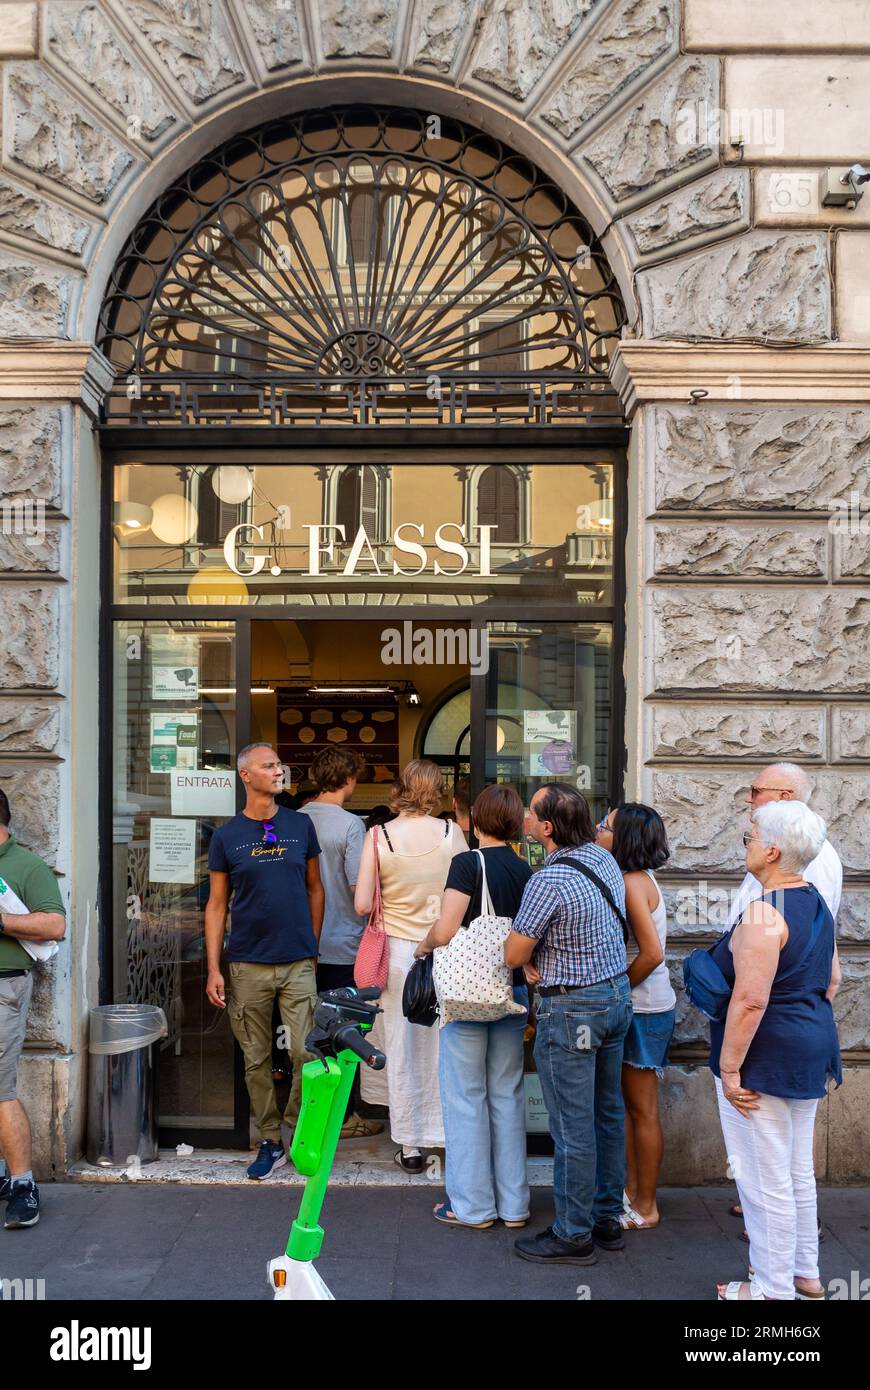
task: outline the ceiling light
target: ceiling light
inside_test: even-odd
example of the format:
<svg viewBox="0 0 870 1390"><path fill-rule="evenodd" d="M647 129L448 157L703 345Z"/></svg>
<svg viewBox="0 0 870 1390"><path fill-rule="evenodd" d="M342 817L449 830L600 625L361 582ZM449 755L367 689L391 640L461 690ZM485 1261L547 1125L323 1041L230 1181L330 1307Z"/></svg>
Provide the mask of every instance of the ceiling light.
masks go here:
<svg viewBox="0 0 870 1390"><path fill-rule="evenodd" d="M220 500L228 505L240 505L248 501L253 491L254 483L250 470L246 467L235 465L220 465L212 473L211 481L214 492Z"/></svg>
<svg viewBox="0 0 870 1390"><path fill-rule="evenodd" d="M199 519L196 509L184 496L176 494L164 494L153 501L151 528L156 538L168 545L176 546L186 544L197 532Z"/></svg>

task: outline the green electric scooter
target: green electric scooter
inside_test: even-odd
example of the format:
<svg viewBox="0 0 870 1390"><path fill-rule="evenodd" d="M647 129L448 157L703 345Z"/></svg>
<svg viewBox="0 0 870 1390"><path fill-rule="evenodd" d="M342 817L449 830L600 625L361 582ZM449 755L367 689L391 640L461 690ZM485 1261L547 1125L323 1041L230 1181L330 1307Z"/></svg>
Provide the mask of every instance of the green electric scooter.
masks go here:
<svg viewBox="0 0 870 1390"><path fill-rule="evenodd" d="M291 1161L299 1173L307 1178L298 1215L292 1225L285 1254L269 1261L267 1278L277 1300L317 1301L335 1298L312 1264L319 1254L325 1233L318 1223L356 1070L361 1061L378 1071L386 1065L386 1056L371 1045L363 1035L371 1030L376 1015L381 1012L375 1002L380 996L380 989L345 987L320 994L314 1012L314 1027L305 1039L305 1049L318 1059L303 1064L301 1110L290 1152Z"/></svg>

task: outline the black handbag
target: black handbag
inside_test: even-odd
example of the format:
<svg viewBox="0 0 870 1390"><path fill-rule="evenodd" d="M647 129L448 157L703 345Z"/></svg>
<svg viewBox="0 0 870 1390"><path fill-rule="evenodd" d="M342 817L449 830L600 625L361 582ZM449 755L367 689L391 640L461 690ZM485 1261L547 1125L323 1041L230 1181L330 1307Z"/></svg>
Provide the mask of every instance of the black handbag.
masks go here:
<svg viewBox="0 0 870 1390"><path fill-rule="evenodd" d="M438 1016L438 1008L432 970L432 953L415 960L406 977L403 989L402 1003L403 1013L407 1021L431 1028Z"/></svg>

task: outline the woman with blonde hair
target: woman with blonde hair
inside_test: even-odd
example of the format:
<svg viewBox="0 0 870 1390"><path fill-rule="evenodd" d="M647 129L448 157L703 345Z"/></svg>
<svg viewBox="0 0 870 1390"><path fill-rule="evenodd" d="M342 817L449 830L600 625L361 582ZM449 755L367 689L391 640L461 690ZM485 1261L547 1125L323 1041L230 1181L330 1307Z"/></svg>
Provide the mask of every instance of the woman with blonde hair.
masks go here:
<svg viewBox="0 0 870 1390"><path fill-rule="evenodd" d="M420 1173L423 1168L422 1148L444 1147L444 1135L438 1079L439 1030L408 1023L402 1011L403 987L417 947L437 920L452 858L468 848L456 823L440 821L435 814L442 802L442 774L436 763L416 759L406 765L392 790L389 804L396 818L387 825L373 828L366 834L355 895L356 911L368 915L374 902L376 877L379 871L383 916L389 951L388 985L380 1000L383 1013L378 1029L388 1061L385 1069L392 1139L399 1147L394 1159L405 1172ZM362 1099L369 1103L381 1101L376 1073L362 1078Z"/></svg>

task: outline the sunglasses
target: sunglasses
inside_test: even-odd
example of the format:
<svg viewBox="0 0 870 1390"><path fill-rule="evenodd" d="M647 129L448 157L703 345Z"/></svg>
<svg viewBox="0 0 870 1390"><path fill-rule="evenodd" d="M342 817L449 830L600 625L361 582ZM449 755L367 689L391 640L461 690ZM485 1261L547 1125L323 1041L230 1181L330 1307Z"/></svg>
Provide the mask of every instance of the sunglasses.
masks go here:
<svg viewBox="0 0 870 1390"><path fill-rule="evenodd" d="M277 839L274 824L270 822L263 822L263 838L262 843L271 844L277 844Z"/></svg>
<svg viewBox="0 0 870 1390"><path fill-rule="evenodd" d="M776 791L781 792L791 790L788 788L767 786L763 787L752 785L749 790L750 795L753 799L763 792L768 791Z"/></svg>
<svg viewBox="0 0 870 1390"><path fill-rule="evenodd" d="M768 845L769 842L764 842L756 838L751 831L745 831L742 836L743 844L747 849L750 843L756 843L764 845Z"/></svg>

